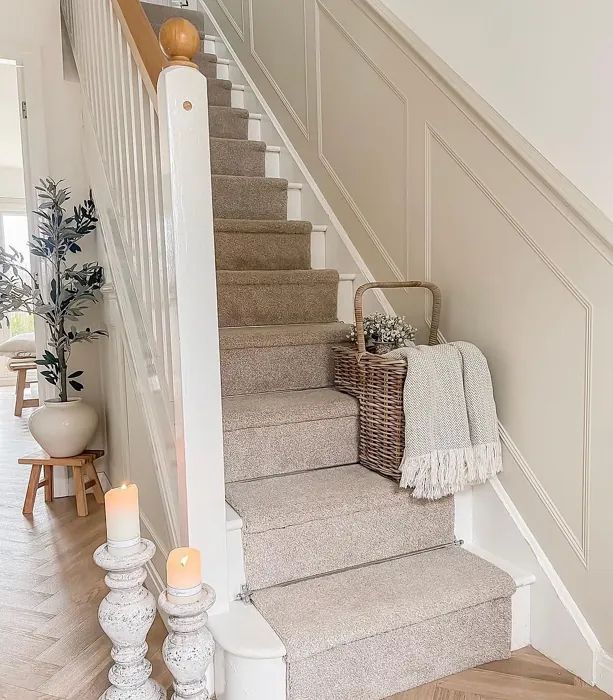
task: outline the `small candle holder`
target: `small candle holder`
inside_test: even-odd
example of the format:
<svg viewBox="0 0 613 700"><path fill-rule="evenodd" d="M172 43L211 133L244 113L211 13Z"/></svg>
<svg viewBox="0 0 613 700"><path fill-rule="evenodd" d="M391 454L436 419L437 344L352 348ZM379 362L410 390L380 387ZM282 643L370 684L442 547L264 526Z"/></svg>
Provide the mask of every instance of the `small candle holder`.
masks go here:
<svg viewBox="0 0 613 700"><path fill-rule="evenodd" d="M213 659L215 648L214 640L206 625L208 617L207 611L215 602L215 593L210 586L203 583L199 592L190 590L177 596L177 591L170 592L166 590L161 593L158 600L158 608L168 615L168 625L170 632L162 647L162 654L167 667L174 679L172 700L209 700L210 696L208 691L206 677L207 670Z"/></svg>
<svg viewBox="0 0 613 700"><path fill-rule="evenodd" d="M107 572L105 582L110 590L99 606L98 617L100 625L113 644L111 655L114 663L108 674L111 685L99 700L166 700L166 690L151 678L152 667L146 656L148 649L146 638L156 616L155 598L143 585L147 575L144 567L154 556L156 549L154 543L146 539L141 539L139 544L131 542L125 547L106 543L97 548L94 554L94 562Z"/></svg>

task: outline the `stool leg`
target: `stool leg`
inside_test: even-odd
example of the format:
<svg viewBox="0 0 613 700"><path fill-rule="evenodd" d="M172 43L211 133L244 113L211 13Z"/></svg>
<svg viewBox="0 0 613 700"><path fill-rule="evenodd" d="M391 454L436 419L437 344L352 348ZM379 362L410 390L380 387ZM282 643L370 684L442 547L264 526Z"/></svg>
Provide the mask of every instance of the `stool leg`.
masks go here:
<svg viewBox="0 0 613 700"><path fill-rule="evenodd" d="M78 516L84 517L88 515L87 499L84 484L84 476L82 467L73 467L73 472L76 502Z"/></svg>
<svg viewBox="0 0 613 700"><path fill-rule="evenodd" d="M23 511L22 511L24 515L28 515L32 514L39 484L41 469L41 465L32 465L29 481L24 502Z"/></svg>
<svg viewBox="0 0 613 700"><path fill-rule="evenodd" d="M45 485L45 502L52 502L54 498L53 470L53 467L49 465L50 466L44 466L44 478L47 483Z"/></svg>
<svg viewBox="0 0 613 700"><path fill-rule="evenodd" d="M22 416L22 412L24 400L25 387L27 374L27 370L22 369L17 370L16 393L14 416L20 417Z"/></svg>
<svg viewBox="0 0 613 700"><path fill-rule="evenodd" d="M91 477L94 483L92 487L93 492L95 499L98 504L104 504L104 493L97 473L93 461L88 462L88 469L91 475Z"/></svg>

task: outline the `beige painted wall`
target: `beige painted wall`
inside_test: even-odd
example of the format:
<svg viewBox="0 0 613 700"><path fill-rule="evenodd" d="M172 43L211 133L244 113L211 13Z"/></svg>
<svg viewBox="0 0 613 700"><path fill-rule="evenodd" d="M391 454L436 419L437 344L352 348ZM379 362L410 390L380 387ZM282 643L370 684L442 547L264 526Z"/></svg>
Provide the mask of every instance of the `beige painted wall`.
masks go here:
<svg viewBox="0 0 613 700"><path fill-rule="evenodd" d="M286 0L281 11L277 0L211 0L208 5L376 278L429 278L442 286L444 297L442 330L446 338L472 340L486 352L493 373L505 447L504 485L606 649L613 651L613 608L610 604L613 570L609 539L613 527L610 417L612 413L613 377L610 349L613 338L613 253L584 222L569 209L468 106L452 93L363 0ZM413 321L423 321L423 307L410 306ZM406 310L402 297L395 308Z"/></svg>

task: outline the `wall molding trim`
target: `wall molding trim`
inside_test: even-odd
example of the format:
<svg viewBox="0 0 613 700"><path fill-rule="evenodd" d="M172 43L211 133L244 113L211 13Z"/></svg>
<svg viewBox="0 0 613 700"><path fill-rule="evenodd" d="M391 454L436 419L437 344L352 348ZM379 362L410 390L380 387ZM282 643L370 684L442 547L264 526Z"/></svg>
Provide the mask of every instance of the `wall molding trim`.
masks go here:
<svg viewBox="0 0 613 700"><path fill-rule="evenodd" d="M320 15L322 11L335 26L339 32L354 49L358 54L392 91L402 104L404 115L404 141L402 149L404 160L404 169L407 185L409 181L408 137L409 123L408 101L406 97L384 72L372 61L359 44L320 0L315 0L315 43L318 150L319 158L355 215L362 225L380 254L397 280L403 280L408 276L408 197L406 198L404 208L405 250L404 261L407 271L405 275L385 247L377 234L357 203L348 190L340 176L325 154L323 146L323 121L322 117Z"/></svg>
<svg viewBox="0 0 613 700"><path fill-rule="evenodd" d="M232 26L243 43L245 39L245 32L244 9L243 4L241 0L241 21L240 25L231 13L223 1L224 0L216 0L220 8L225 15Z"/></svg>
<svg viewBox="0 0 613 700"><path fill-rule="evenodd" d="M464 81L408 27L378 0L351 0L356 7L368 17L431 82L450 98L467 118L522 174L593 248L613 267L613 222L506 121L472 88Z"/></svg>
<svg viewBox="0 0 613 700"><path fill-rule="evenodd" d="M305 65L305 101L306 113L304 122L300 117L262 59L257 52L255 45L253 10L253 0L248 0L249 6L250 46L250 51L252 56L268 80L282 102L288 112L308 142L310 137L309 130L309 110L308 77L309 77L308 66L306 30L306 0L303 0L304 51ZM217 0L220 5L221 1Z"/></svg>
<svg viewBox="0 0 613 700"><path fill-rule="evenodd" d="M594 679L595 683L600 689L613 696L613 657L601 650L595 661L595 666Z"/></svg>
<svg viewBox="0 0 613 700"><path fill-rule="evenodd" d="M581 518L582 524L580 537L574 532L505 427L499 422L501 439L513 457L516 463L584 567L588 566L589 555L590 487L591 466L590 459L591 433L592 344L593 330L593 306L572 281L542 249L496 196L436 130L433 126L426 121L425 198L425 258L424 262L426 279L430 281L432 277L431 178L431 144L436 142L505 219L562 285L566 288L583 309L585 314L584 354L585 352L583 423Z"/></svg>

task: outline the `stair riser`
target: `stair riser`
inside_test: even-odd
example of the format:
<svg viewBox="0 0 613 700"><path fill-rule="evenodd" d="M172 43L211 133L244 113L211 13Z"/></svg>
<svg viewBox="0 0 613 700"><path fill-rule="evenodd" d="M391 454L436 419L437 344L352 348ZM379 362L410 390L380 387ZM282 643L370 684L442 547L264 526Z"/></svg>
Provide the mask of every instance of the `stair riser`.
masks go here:
<svg viewBox="0 0 613 700"><path fill-rule="evenodd" d="M217 269L224 270L303 270L310 268L310 235L287 234L236 233L219 232L215 233Z"/></svg>
<svg viewBox="0 0 613 700"><path fill-rule="evenodd" d="M262 179L231 179L219 176L213 176L213 209L214 217L227 219L284 220L287 215L287 186L278 184L283 181L272 182Z"/></svg>
<svg viewBox="0 0 613 700"><path fill-rule="evenodd" d="M288 665L288 700L378 700L488 662L508 657L510 653L511 598L501 598L417 624L341 646Z"/></svg>
<svg viewBox="0 0 613 700"><path fill-rule="evenodd" d="M327 387L333 385L334 356L331 345L305 345L265 348L251 348L224 350L221 354L222 391L224 396L231 396L275 391L292 390Z"/></svg>
<svg viewBox="0 0 613 700"><path fill-rule="evenodd" d="M227 482L238 481L324 467L355 463L358 458L358 420L356 415L338 418L303 422L299 423L231 431L224 434L225 476ZM254 444L260 445L256 454L253 449Z"/></svg>
<svg viewBox="0 0 613 700"><path fill-rule="evenodd" d="M264 177L266 152L262 149L248 141L235 139L220 142L216 140L211 140L211 167L213 175L224 175L258 177Z"/></svg>
<svg viewBox="0 0 613 700"><path fill-rule="evenodd" d="M436 502L423 502L423 508L415 508L407 494L407 504L384 509L362 511L254 534L244 533L245 564L249 587L254 590L306 577L408 553L453 541L453 500L449 499Z"/></svg>
<svg viewBox="0 0 613 700"><path fill-rule="evenodd" d="M337 294L337 285L316 284L310 285L295 284L259 285L227 285L218 283L218 303L219 323L221 327L270 325L311 323L324 323L336 321Z"/></svg>
<svg viewBox="0 0 613 700"><path fill-rule="evenodd" d="M249 124L249 118L247 114L243 112L233 112L223 109L209 109L209 128L211 137L238 139L247 139Z"/></svg>

